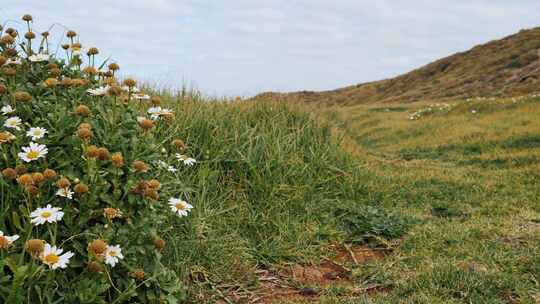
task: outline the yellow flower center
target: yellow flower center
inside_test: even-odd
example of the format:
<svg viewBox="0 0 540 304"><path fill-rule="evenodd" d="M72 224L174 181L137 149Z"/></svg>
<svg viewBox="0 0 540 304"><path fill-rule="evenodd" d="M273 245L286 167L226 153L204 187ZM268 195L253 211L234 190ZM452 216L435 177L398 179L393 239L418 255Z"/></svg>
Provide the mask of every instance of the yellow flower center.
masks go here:
<svg viewBox="0 0 540 304"><path fill-rule="evenodd" d="M10 120L9 125L13 127L17 126L17 122L15 121L11 121Z"/></svg>
<svg viewBox="0 0 540 304"><path fill-rule="evenodd" d="M35 151L31 151L27 153L27 158L32 159L37 159L39 155L39 152Z"/></svg>
<svg viewBox="0 0 540 304"><path fill-rule="evenodd" d="M117 252L115 251L111 251L110 250L109 255L113 257L117 256Z"/></svg>
<svg viewBox="0 0 540 304"><path fill-rule="evenodd" d="M41 131L37 130L36 130L33 132L33 136L37 136L35 137L40 136L41 136Z"/></svg>
<svg viewBox="0 0 540 304"><path fill-rule="evenodd" d="M185 209L185 205L182 203L178 203L174 206L179 210L183 210Z"/></svg>
<svg viewBox="0 0 540 304"><path fill-rule="evenodd" d="M58 255L52 253L44 257L44 262L51 265L58 263L60 258L59 257Z"/></svg>
<svg viewBox="0 0 540 304"><path fill-rule="evenodd" d="M8 239L3 236L0 236L0 249L7 248L9 244L9 243Z"/></svg>
<svg viewBox="0 0 540 304"><path fill-rule="evenodd" d="M50 211L46 211L41 213L41 217L46 218L48 218L52 216L52 213Z"/></svg>

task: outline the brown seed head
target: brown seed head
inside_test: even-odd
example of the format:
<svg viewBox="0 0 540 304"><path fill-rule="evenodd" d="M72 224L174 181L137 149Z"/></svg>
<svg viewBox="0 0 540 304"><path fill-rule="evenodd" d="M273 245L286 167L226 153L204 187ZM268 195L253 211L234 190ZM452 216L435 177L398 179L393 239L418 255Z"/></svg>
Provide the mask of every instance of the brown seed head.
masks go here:
<svg viewBox="0 0 540 304"><path fill-rule="evenodd" d="M14 95L16 101L21 102L29 102L32 100L32 96L27 92L21 91L16 91Z"/></svg>
<svg viewBox="0 0 540 304"><path fill-rule="evenodd" d="M93 134L91 130L86 128L81 128L77 130L76 135L80 138L86 141L90 140L92 138Z"/></svg>
<svg viewBox="0 0 540 304"><path fill-rule="evenodd" d="M56 184L58 188L66 188L70 186L71 184L69 180L65 177L64 177L59 180L58 180Z"/></svg>
<svg viewBox="0 0 540 304"><path fill-rule="evenodd" d="M98 256L103 254L106 250L107 248L107 244L105 241L98 239L89 244L88 248L91 253L93 253Z"/></svg>
<svg viewBox="0 0 540 304"><path fill-rule="evenodd" d="M161 104L161 97L157 96L153 96L151 99L151 103L155 106L157 106Z"/></svg>
<svg viewBox="0 0 540 304"><path fill-rule="evenodd" d="M39 195L40 193L38 187L37 187L34 185L27 185L23 187L30 195L34 196L34 197Z"/></svg>
<svg viewBox="0 0 540 304"><path fill-rule="evenodd" d="M61 76L62 73L60 69L58 68L52 68L54 69L50 69L49 72L50 76L56 77L56 78L60 76Z"/></svg>
<svg viewBox="0 0 540 304"><path fill-rule="evenodd" d="M48 78L43 82L43 86L46 88L51 88L56 86L57 84L58 86L58 80L55 78Z"/></svg>
<svg viewBox="0 0 540 304"><path fill-rule="evenodd" d="M144 130L149 130L153 128L154 126L154 122L151 120L146 118L139 120L139 126Z"/></svg>
<svg viewBox="0 0 540 304"><path fill-rule="evenodd" d="M149 170L149 166L143 161L139 160L135 160L137 161L134 161L132 165L133 165L134 170L138 173L143 173L148 171Z"/></svg>
<svg viewBox="0 0 540 304"><path fill-rule="evenodd" d="M98 148L98 158L103 161L108 159L109 157L109 152L107 148L101 147L102 148Z"/></svg>
<svg viewBox="0 0 540 304"><path fill-rule="evenodd" d="M145 191L144 195L148 198L153 200L157 200L159 199L159 195L157 190L149 189L150 190Z"/></svg>
<svg viewBox="0 0 540 304"><path fill-rule="evenodd" d="M34 184L33 183L33 179L31 175L26 173L21 175L17 178L18 185L19 184L23 186L26 186Z"/></svg>
<svg viewBox="0 0 540 304"><path fill-rule="evenodd" d="M49 37L50 33L47 31L44 32L43 33L42 31L41 36L46 39L47 38Z"/></svg>
<svg viewBox="0 0 540 304"><path fill-rule="evenodd" d="M89 188L86 184L82 183L78 183L80 184L75 185L74 190L75 193L79 194L83 194L88 193L89 189Z"/></svg>
<svg viewBox="0 0 540 304"><path fill-rule="evenodd" d="M43 171L43 175L48 179L52 179L56 177L57 175L56 171L52 169L46 169Z"/></svg>
<svg viewBox="0 0 540 304"><path fill-rule="evenodd" d="M61 85L66 86L71 86L73 84L73 80L72 79L68 77L64 77L61 81Z"/></svg>
<svg viewBox="0 0 540 304"><path fill-rule="evenodd" d="M99 150L96 146L92 145L87 148L87 152L86 153L88 157L93 158L97 158L99 155Z"/></svg>
<svg viewBox="0 0 540 304"><path fill-rule="evenodd" d="M42 251L43 253L45 243L43 240L37 239L31 239L27 241L25 245L25 250L32 255L35 256L39 255Z"/></svg>
<svg viewBox="0 0 540 304"><path fill-rule="evenodd" d="M45 179L45 177L43 173L39 172L34 172L36 173L32 173L32 177L33 181L34 184L38 185L44 181Z"/></svg>
<svg viewBox="0 0 540 304"><path fill-rule="evenodd" d="M123 156L121 152L116 152L118 153L114 153L111 158L113 166L117 167L121 167L124 165L124 161Z"/></svg>
<svg viewBox="0 0 540 304"><path fill-rule="evenodd" d="M91 47L88 51L87 54L90 55L88 56L95 55L99 54L99 50L95 47Z"/></svg>
<svg viewBox="0 0 540 304"><path fill-rule="evenodd" d="M2 171L2 175L6 178L10 180L13 180L17 178L17 173L15 169L11 168L7 168L3 170Z"/></svg>
<svg viewBox="0 0 540 304"><path fill-rule="evenodd" d="M161 187L161 185L159 181L154 179L153 179L148 182L148 187L151 189L155 190L159 190Z"/></svg>
<svg viewBox="0 0 540 304"><path fill-rule="evenodd" d="M75 31L71 30L69 30L66 34L66 35L68 38L72 38L78 35L77 34Z"/></svg>
<svg viewBox="0 0 540 304"><path fill-rule="evenodd" d="M143 281L145 277L145 272L143 271L135 271L130 273L130 276L136 279L136 280Z"/></svg>
<svg viewBox="0 0 540 304"><path fill-rule="evenodd" d="M15 41L15 39L10 35L4 35L4 37L3 35L1 39L0 37L0 44L9 45L14 43Z"/></svg>
<svg viewBox="0 0 540 304"><path fill-rule="evenodd" d="M82 44L77 42L76 42L72 44L71 47L74 50L80 50L82 48Z"/></svg>
<svg viewBox="0 0 540 304"><path fill-rule="evenodd" d="M154 246L158 251L162 251L164 248L166 244L164 240L160 238L156 238L154 241Z"/></svg>
<svg viewBox="0 0 540 304"><path fill-rule="evenodd" d="M174 145L177 150L182 151L186 149L187 147L183 140L180 139L176 139L172 141L173 146Z"/></svg>
<svg viewBox="0 0 540 304"><path fill-rule="evenodd" d="M8 48L5 50L5 54L9 57L13 57L17 56L18 52L16 48Z"/></svg>
<svg viewBox="0 0 540 304"><path fill-rule="evenodd" d="M0 236L0 249L4 249L8 248L10 244L9 240L5 237L4 236Z"/></svg>
<svg viewBox="0 0 540 304"><path fill-rule="evenodd" d="M79 129L86 129L90 130L92 129L91 124L87 123L81 123L78 128Z"/></svg>
<svg viewBox="0 0 540 304"><path fill-rule="evenodd" d="M108 90L108 94L112 96L119 96L121 95L123 91L121 87L117 85L111 85Z"/></svg>
<svg viewBox="0 0 540 304"><path fill-rule="evenodd" d="M0 144L7 143L15 139L15 136L9 132L5 131L7 132L0 132Z"/></svg>
<svg viewBox="0 0 540 304"><path fill-rule="evenodd" d="M111 219L111 220L120 216L120 212L116 209L114 208L104 208L104 216L109 219Z"/></svg>
<svg viewBox="0 0 540 304"><path fill-rule="evenodd" d="M109 64L108 68L112 71L115 71L120 69L119 65L116 63L113 63Z"/></svg>
<svg viewBox="0 0 540 304"><path fill-rule="evenodd" d="M80 105L76 107L75 112L79 115L86 117L90 116L91 112L89 108L85 105Z"/></svg>
<svg viewBox="0 0 540 304"><path fill-rule="evenodd" d="M123 84L126 86L127 86L131 88L131 87L135 87L136 86L136 82L135 80L131 78L128 78L124 80Z"/></svg>
<svg viewBox="0 0 540 304"><path fill-rule="evenodd" d="M34 32L28 31L30 32L25 33L25 38L31 40L36 38L36 36Z"/></svg>
<svg viewBox="0 0 540 304"><path fill-rule="evenodd" d="M4 67L3 70L2 70L5 75L9 77L12 77L16 76L17 72L18 71L14 68L8 67Z"/></svg>
<svg viewBox="0 0 540 304"><path fill-rule="evenodd" d="M97 69L91 66L88 66L83 69L83 73L84 73L90 76L96 75L98 73Z"/></svg>
<svg viewBox="0 0 540 304"><path fill-rule="evenodd" d="M32 21L33 19L31 15L29 14L25 14L24 16L23 14L22 20L28 22Z"/></svg>
<svg viewBox="0 0 540 304"><path fill-rule="evenodd" d="M7 88L4 84L0 84L0 96L6 93L7 92Z"/></svg>
<svg viewBox="0 0 540 304"><path fill-rule="evenodd" d="M7 61L7 58L5 56L1 55L0 56L0 66L4 65Z"/></svg>
<svg viewBox="0 0 540 304"><path fill-rule="evenodd" d="M69 44L64 44L61 46L64 50L68 50L70 46Z"/></svg>
<svg viewBox="0 0 540 304"><path fill-rule="evenodd" d="M23 165L18 165L15 167L15 171L16 170L18 174L23 174L27 172L27 168Z"/></svg>

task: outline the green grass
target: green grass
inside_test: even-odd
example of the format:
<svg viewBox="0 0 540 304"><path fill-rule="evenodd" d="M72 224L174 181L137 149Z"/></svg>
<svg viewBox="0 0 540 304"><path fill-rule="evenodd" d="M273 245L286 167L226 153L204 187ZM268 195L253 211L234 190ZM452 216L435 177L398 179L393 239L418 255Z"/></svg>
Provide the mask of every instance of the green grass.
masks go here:
<svg viewBox="0 0 540 304"><path fill-rule="evenodd" d="M323 119L331 122L346 141L343 146L367 169L365 183L368 193L377 193L381 204L387 208L420 220L403 240L399 249L386 259L370 266L375 278L379 276L393 286L387 292L361 296L356 302L346 297L328 297L328 303L537 303L540 293L540 203L540 150L538 144L540 125L535 122L540 114L538 98L526 98L517 103L507 99L488 101L456 102L451 110L441 114L425 116L415 121L410 120L407 113L392 111L379 111L380 105L329 108L323 110ZM425 105L413 104L408 106L410 114ZM471 109L480 109L477 114L471 114Z"/></svg>

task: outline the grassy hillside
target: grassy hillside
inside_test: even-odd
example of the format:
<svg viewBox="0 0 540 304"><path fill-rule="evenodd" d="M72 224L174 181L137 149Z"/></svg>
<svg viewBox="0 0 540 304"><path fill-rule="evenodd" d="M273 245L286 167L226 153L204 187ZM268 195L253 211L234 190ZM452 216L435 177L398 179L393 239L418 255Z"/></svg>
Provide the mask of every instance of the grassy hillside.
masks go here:
<svg viewBox="0 0 540 304"><path fill-rule="evenodd" d="M387 292L365 297L358 303L537 303L540 299L540 169L540 126L538 122L540 97L529 96L524 98L459 100L448 105L414 104L377 104L348 107L322 108L325 119L334 123L337 131L345 139L344 146L364 164L370 178L365 181L368 192L377 194L385 207L413 216L421 221L405 238L400 248L382 262L371 268L373 277L390 282L395 286ZM350 303L333 299L327 303Z"/></svg>
<svg viewBox="0 0 540 304"><path fill-rule="evenodd" d="M264 93L255 98L281 100L286 99L307 102L321 102L328 104L353 105L380 102L412 102L422 100L439 100L458 97L495 96L507 96L522 95L537 91L540 74L540 27L523 31L503 39L477 46L467 52L459 53L439 60L413 71L395 78L357 85L324 92L317 92L305 91L286 94L272 93Z"/></svg>

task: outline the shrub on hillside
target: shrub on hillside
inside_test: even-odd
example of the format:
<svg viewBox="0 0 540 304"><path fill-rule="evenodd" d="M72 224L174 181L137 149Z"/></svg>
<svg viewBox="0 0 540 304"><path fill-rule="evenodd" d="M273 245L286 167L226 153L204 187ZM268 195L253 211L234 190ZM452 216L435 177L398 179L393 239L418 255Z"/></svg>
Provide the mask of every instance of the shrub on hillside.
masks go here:
<svg viewBox="0 0 540 304"><path fill-rule="evenodd" d="M117 303L126 301L139 303L174 302L181 297L183 290L176 273L161 263L161 252L167 244L161 237L177 222L184 224L192 206L179 197L178 189L172 189L168 183L180 166L190 167L196 160L181 154L187 148L181 140L166 142L163 134L169 134L169 123L174 117L173 111L159 107L160 99L146 95L137 89L135 80L125 79L121 85L117 79L119 64L105 62L98 67L96 60L99 50L95 47L84 49L74 31L67 31L67 43L62 45L66 55L62 58L49 54L49 33L34 34L32 16L24 15L27 33L21 34L14 28L1 29L0 46L0 223L0 303ZM179 161L177 166L168 165L173 161ZM178 154L169 154L174 148Z"/></svg>

